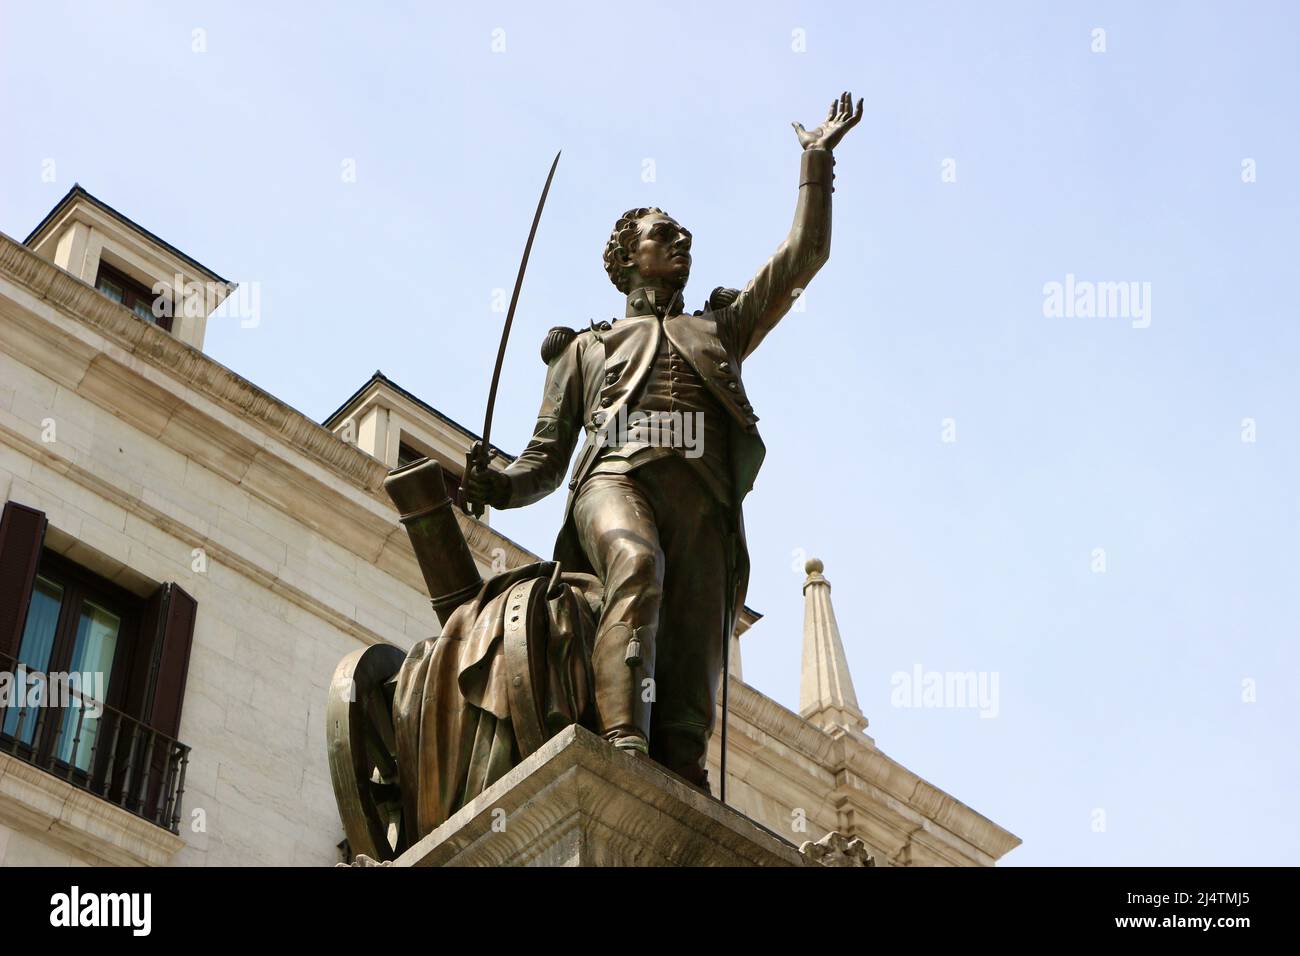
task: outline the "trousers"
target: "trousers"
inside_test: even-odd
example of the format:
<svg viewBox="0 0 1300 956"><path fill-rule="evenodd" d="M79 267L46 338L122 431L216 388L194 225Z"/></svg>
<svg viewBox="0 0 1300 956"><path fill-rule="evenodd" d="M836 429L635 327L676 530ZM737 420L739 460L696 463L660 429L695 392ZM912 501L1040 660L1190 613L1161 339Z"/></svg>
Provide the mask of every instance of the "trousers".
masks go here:
<svg viewBox="0 0 1300 956"><path fill-rule="evenodd" d="M581 546L604 585L604 602L592 652L596 709L602 733L609 737L638 733L648 740L650 757L696 786L707 789L707 746L712 731L732 596L729 584L735 545L731 517L689 462L677 455L657 458L627 473L590 475L576 496L572 513ZM639 655L627 653L632 640L639 646Z"/></svg>

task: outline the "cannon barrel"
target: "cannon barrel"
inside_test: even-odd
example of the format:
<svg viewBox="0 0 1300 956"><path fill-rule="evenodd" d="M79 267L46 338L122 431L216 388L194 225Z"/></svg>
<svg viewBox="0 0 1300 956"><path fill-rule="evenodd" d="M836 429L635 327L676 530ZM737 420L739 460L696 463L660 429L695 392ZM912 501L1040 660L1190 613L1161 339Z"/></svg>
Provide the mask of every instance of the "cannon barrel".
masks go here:
<svg viewBox="0 0 1300 956"><path fill-rule="evenodd" d="M384 488L396 506L410 539L434 609L441 624L445 625L454 610L477 593L482 585L482 579L458 522L453 502L448 494L441 466L433 460L422 459L391 472L384 482Z"/></svg>

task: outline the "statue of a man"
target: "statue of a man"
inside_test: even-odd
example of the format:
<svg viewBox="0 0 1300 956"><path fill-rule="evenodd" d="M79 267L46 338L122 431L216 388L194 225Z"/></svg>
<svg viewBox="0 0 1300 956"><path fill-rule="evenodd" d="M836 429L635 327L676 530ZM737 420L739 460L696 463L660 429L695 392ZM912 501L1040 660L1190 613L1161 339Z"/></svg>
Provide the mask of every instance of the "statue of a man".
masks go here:
<svg viewBox="0 0 1300 956"><path fill-rule="evenodd" d="M830 250L833 149L863 114L847 92L833 102L827 119L811 132L793 124L803 150L796 210L789 235L741 293L716 290L703 312L683 312L683 291L690 273L692 234L659 208L633 208L617 220L603 256L610 279L626 299L624 318L581 330L553 329L542 346L548 372L534 437L504 472L473 469L464 481L467 500L504 509L536 502L560 485L579 435L586 439L568 484L570 494L554 556L566 570L594 572L605 588L592 659L599 730L617 747L642 751L695 785L707 790L706 756L722 671L723 652L745 598L749 567L741 507L766 454L741 374L742 364L780 320L827 259Z"/></svg>

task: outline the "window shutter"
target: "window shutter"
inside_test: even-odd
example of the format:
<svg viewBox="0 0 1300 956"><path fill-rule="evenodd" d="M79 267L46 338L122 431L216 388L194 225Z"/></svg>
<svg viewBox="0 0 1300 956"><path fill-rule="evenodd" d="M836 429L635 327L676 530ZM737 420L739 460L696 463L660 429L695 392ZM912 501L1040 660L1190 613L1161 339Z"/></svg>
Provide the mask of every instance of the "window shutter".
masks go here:
<svg viewBox="0 0 1300 956"><path fill-rule="evenodd" d="M18 653L39 561L47 522L43 512L8 500L0 517L0 659L0 669L9 669Z"/></svg>
<svg viewBox="0 0 1300 956"><path fill-rule="evenodd" d="M148 779L140 806L134 798L137 785L133 783L126 806L164 826L170 826L170 821L160 818L165 808L161 799L164 784L175 787L171 775L178 771L171 751L156 734L177 739L197 606L194 599L174 582L158 588L150 598L141 622L139 638L123 706L126 712L140 722L127 721L124 734L134 735L138 761L143 759L141 751L152 754L144 771ZM125 772L123 766L116 773L109 789L112 794L120 796Z"/></svg>
<svg viewBox="0 0 1300 956"><path fill-rule="evenodd" d="M128 715L171 737L177 737L197 606L195 600L174 582L159 587L149 599L141 619L139 636L130 668L127 688L121 707Z"/></svg>
<svg viewBox="0 0 1300 956"><path fill-rule="evenodd" d="M158 587L150 596L140 619L138 636L133 649L125 692L122 697L121 710L130 717L143 721L147 718L157 651L160 641L160 630L162 626L165 602L168 588L165 584Z"/></svg>
<svg viewBox="0 0 1300 956"><path fill-rule="evenodd" d="M178 735L197 607L195 599L174 583L168 583L162 603L160 619L161 626L154 658L156 662L152 684L152 692L146 720L153 728L174 738Z"/></svg>

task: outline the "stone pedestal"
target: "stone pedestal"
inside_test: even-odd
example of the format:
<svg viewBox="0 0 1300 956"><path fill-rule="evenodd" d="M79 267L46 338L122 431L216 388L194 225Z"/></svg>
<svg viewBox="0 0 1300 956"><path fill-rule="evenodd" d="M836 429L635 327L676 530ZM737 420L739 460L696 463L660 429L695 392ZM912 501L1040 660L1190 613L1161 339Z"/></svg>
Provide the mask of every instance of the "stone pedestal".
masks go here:
<svg viewBox="0 0 1300 956"><path fill-rule="evenodd" d="M396 860L394 866L795 866L818 865L788 842L711 797L698 792L641 755L616 750L586 730L572 725L546 743L543 747Z"/></svg>

